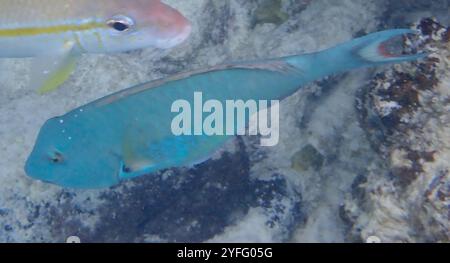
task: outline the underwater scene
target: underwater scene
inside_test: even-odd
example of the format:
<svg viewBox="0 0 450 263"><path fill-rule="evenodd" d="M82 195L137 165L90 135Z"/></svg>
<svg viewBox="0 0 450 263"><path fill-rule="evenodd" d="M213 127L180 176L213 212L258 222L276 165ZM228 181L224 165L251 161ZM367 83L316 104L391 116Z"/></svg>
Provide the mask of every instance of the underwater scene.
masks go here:
<svg viewBox="0 0 450 263"><path fill-rule="evenodd" d="M0 0L0 239L0 243L63 243L70 241L89 243L398 243L450 242L450 0L62 0Z"/></svg>

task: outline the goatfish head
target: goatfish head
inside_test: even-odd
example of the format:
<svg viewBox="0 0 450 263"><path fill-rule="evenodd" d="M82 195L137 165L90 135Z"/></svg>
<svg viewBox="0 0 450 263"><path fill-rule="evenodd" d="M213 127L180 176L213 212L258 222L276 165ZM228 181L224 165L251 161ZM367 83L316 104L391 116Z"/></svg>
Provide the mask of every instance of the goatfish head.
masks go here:
<svg viewBox="0 0 450 263"><path fill-rule="evenodd" d="M126 52L149 47L164 49L170 49L184 42L189 36L191 32L191 23L180 12L158 0L102 0L94 1L88 0L66 1L57 0L47 1L43 4L37 0L28 0L29 4L11 0L5 3L6 8L0 8L0 15L7 16L6 21L0 25L0 57L9 58L17 58L30 57L35 58L32 67L30 84L42 94L55 90L68 79L75 68L78 57L84 53L107 53Z"/></svg>
<svg viewBox="0 0 450 263"><path fill-rule="evenodd" d="M122 1L116 2L118 6L112 7L104 18L103 22L106 26L98 31L101 35L102 42L99 46L98 39L93 39L93 43L87 45L87 49L92 49L91 52L96 52L98 48L102 51L111 52L120 52L150 47L154 47L162 49L167 49L175 47L185 41L189 36L191 32L191 23L177 10L163 3L159 0L135 0L131 1Z"/></svg>

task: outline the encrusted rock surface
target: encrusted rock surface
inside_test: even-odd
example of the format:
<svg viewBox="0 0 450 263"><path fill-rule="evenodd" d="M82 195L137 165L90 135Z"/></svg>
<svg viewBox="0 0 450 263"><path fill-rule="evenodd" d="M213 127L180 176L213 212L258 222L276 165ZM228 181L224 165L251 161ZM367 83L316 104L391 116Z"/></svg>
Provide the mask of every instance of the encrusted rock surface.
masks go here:
<svg viewBox="0 0 450 263"><path fill-rule="evenodd" d="M362 70L320 81L305 88L281 104L281 141L276 148L260 148L258 138L242 137L230 143L225 151L206 163L193 168L174 169L136 179L113 188L99 191L83 191L67 190L30 179L24 174L23 165L41 125L47 120L93 100L130 86L183 71L206 67L232 60L262 58L317 51L380 29L404 26L423 13L442 13L444 1L422 1L417 5L406 5L403 11L394 0L190 0L183 1L167 0L193 21L194 31L188 42L177 48L166 52L147 50L110 56L84 56L70 81L54 93L42 96L26 88L29 60L1 60L0 85L0 242L62 242L70 235L79 235L83 241L134 242L197 241L322 242L364 241L368 235L377 235L385 241L448 241L448 170L448 100L448 90L445 85L449 81L441 38L423 43L439 51L424 63L403 65L380 75L370 85L364 84L373 71ZM358 88L372 87L361 93L362 104L355 110L354 103ZM402 88L381 92L380 83Z"/></svg>
<svg viewBox="0 0 450 263"><path fill-rule="evenodd" d="M383 159L378 164L372 163L372 168L354 182L354 190L344 208L353 227L353 235L365 237L375 235L386 241L423 242L427 241L438 242L450 242L450 236L450 30L433 19L423 19L416 27L421 33L420 37L407 41L408 48L425 50L431 55L422 62L399 65L376 75L369 85L362 89L360 102L358 106L362 123L373 146Z"/></svg>

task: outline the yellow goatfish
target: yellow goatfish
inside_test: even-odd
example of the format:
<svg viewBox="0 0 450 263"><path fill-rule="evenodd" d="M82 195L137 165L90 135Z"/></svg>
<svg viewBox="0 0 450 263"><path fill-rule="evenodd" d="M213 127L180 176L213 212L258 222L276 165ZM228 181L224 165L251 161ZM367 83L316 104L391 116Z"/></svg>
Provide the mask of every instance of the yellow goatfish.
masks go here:
<svg viewBox="0 0 450 263"><path fill-rule="evenodd" d="M0 0L0 58L19 58L34 57L31 79L32 86L37 86L41 94L57 88L68 78L75 67L77 58L84 53L105 53L124 52L149 47L166 49L174 47L187 39L191 31L191 24L180 12L158 0Z"/></svg>

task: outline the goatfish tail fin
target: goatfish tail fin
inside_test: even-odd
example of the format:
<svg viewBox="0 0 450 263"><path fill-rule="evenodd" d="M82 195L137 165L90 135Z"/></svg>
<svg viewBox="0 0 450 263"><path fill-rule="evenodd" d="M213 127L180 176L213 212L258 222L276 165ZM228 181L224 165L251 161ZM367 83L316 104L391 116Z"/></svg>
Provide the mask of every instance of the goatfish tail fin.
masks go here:
<svg viewBox="0 0 450 263"><path fill-rule="evenodd" d="M284 61L304 71L309 75L308 80L315 80L333 74L340 73L357 68L378 66L378 65L399 63L418 60L427 56L427 53L409 54L405 53L404 37L416 33L415 31L408 29L395 29L375 33L359 38L350 41L324 51L302 56L294 56L285 58Z"/></svg>

